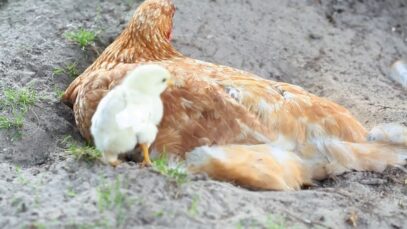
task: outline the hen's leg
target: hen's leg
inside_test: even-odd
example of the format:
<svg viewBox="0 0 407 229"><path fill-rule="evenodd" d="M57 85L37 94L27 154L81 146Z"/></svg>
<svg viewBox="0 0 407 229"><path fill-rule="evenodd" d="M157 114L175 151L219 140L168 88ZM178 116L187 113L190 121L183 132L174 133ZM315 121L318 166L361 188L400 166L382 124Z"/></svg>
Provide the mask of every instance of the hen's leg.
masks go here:
<svg viewBox="0 0 407 229"><path fill-rule="evenodd" d="M142 150L144 159L142 163L142 164L146 166L150 166L152 164L149 156L149 145L145 144L140 144L140 146Z"/></svg>

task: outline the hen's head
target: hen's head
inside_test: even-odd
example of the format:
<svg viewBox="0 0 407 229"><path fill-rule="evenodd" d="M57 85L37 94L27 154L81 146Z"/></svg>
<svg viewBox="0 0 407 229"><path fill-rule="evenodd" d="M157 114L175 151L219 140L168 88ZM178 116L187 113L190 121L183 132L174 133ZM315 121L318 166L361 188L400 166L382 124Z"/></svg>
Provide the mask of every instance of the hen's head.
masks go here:
<svg viewBox="0 0 407 229"><path fill-rule="evenodd" d="M144 35L146 39L163 39L170 40L172 32L173 24L173 18L175 11L175 7L171 0L146 0L139 6L134 15L132 19L131 26L136 31L132 31Z"/></svg>
<svg viewBox="0 0 407 229"><path fill-rule="evenodd" d="M175 11L175 7L171 0L145 0L137 9L129 24L121 34L100 56L86 71L87 73L99 68L104 68L111 69L119 63L135 63L143 61L150 61L163 60L172 58L182 56L171 44L170 39L172 31L173 19Z"/></svg>

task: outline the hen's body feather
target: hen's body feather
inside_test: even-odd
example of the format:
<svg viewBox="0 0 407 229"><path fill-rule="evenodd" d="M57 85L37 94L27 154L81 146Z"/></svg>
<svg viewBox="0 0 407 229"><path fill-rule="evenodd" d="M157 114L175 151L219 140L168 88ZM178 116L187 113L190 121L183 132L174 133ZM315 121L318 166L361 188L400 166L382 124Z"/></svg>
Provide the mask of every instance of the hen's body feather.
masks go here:
<svg viewBox="0 0 407 229"><path fill-rule="evenodd" d="M95 63L70 85L65 94L65 101L69 104L74 104L75 120L82 134L86 139L90 139L89 129L91 117L100 99L112 88L122 80L126 72L143 63L154 63L165 67L172 73L175 85L164 92L161 97L164 102L164 114L155 143L152 147L159 152L165 151L185 157L186 153L192 151L191 155L201 154L201 156L191 156L189 163L194 171L204 171L216 178L235 182L248 187L284 190L297 188L313 179L321 179L329 175L353 169L362 170L381 170L383 165L399 165L405 162L398 155L406 153L405 148L397 149L384 145L375 150L376 145L366 142L367 130L343 107L326 99L314 95L297 86L263 79L253 74L229 67L217 65L185 57L178 53L163 34L168 34L165 30L172 25L173 6L170 0L146 0L139 8L128 27L122 34L99 58ZM119 49L132 42L135 49L146 50L143 56L139 50L124 57ZM276 155L285 154L291 159L286 163L282 160L277 160ZM216 153L223 155L227 160L211 160ZM152 21L146 24L139 20L141 16ZM145 35L139 32L129 35L136 28L141 28ZM156 40L145 43L156 32ZM170 20L167 27L162 25L164 19ZM155 17L157 9L164 15ZM262 159L267 160L266 164L259 165ZM205 150L200 150L199 146L206 146ZM150 57L145 54L150 53Z"/></svg>

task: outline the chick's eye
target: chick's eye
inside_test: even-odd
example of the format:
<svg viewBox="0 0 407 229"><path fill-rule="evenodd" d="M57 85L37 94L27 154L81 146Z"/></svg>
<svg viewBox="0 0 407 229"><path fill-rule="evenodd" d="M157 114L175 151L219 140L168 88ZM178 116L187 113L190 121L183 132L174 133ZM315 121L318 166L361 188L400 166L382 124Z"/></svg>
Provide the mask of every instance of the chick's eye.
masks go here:
<svg viewBox="0 0 407 229"><path fill-rule="evenodd" d="M165 79L162 79L163 84L164 83L168 80L164 78Z"/></svg>

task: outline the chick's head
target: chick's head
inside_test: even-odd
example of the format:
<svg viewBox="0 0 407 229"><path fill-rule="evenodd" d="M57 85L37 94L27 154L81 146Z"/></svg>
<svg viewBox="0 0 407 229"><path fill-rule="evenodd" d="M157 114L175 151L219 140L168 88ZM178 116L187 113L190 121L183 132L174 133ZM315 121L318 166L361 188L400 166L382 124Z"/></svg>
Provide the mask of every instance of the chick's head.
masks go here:
<svg viewBox="0 0 407 229"><path fill-rule="evenodd" d="M136 90L143 93L150 95L155 95L159 96L171 83L171 75L169 71L163 67L159 65L152 64L143 65L138 67L129 73L127 77L123 80L123 86L130 90Z"/></svg>

